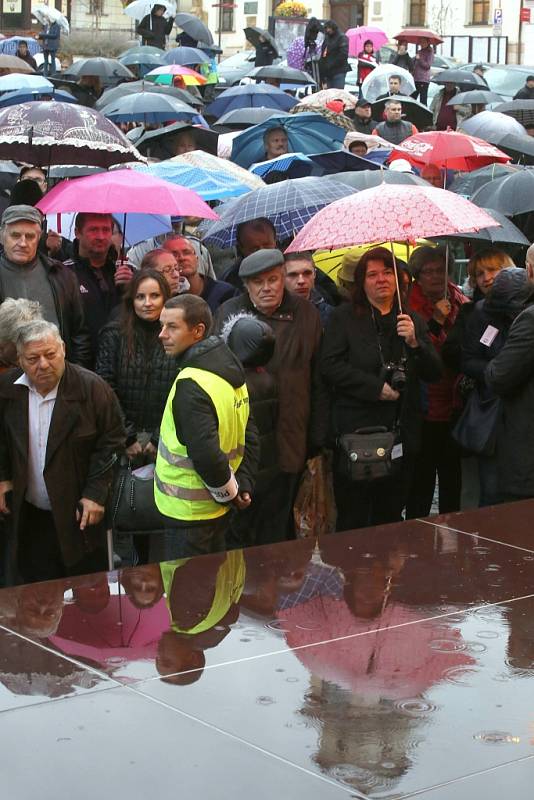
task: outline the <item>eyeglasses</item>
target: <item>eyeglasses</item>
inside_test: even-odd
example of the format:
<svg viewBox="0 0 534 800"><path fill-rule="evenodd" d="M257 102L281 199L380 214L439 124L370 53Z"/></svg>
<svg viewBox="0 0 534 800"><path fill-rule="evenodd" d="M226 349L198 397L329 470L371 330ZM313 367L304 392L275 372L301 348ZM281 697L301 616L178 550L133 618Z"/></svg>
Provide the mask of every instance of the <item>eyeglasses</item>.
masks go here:
<svg viewBox="0 0 534 800"><path fill-rule="evenodd" d="M175 273L180 274L180 269L176 266L170 266L162 269L159 269L158 272L163 275L169 275Z"/></svg>

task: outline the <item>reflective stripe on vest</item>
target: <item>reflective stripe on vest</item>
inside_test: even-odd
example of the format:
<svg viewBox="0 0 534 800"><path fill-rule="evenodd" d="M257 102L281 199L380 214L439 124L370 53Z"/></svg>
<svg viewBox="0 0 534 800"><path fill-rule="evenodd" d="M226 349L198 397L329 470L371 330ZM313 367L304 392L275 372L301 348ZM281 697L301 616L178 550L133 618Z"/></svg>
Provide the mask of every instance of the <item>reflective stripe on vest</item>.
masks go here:
<svg viewBox="0 0 534 800"><path fill-rule="evenodd" d="M192 379L203 389L210 398L217 414L218 422L219 446L227 458L232 470L236 472L243 458L245 447L245 432L249 414L248 392L245 384L235 389L225 380L212 372L188 367L179 373L168 397L161 424L154 484L154 493L156 504L161 513L173 518L187 521L218 518L228 512L230 506L216 502L196 471L185 446L177 438L172 408L178 380Z"/></svg>

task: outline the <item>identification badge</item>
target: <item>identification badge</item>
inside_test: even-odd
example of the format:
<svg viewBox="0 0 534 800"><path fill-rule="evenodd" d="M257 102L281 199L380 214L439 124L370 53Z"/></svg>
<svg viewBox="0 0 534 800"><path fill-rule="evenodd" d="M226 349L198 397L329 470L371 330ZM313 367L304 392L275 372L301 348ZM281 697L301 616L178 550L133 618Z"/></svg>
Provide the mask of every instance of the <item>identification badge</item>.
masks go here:
<svg viewBox="0 0 534 800"><path fill-rule="evenodd" d="M480 339L480 343L488 347L492 344L499 332L499 330L492 325L488 325L481 338Z"/></svg>
<svg viewBox="0 0 534 800"><path fill-rule="evenodd" d="M395 460L403 457L403 447L402 443L398 443L393 446L392 451L392 455L391 453L392 460Z"/></svg>

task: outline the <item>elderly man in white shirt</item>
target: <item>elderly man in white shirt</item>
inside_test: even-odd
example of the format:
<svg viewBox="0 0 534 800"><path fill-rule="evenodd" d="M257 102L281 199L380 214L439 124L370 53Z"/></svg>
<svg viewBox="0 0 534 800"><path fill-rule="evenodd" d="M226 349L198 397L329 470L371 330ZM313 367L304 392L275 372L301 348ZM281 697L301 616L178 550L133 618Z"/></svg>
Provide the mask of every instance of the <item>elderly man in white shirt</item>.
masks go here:
<svg viewBox="0 0 534 800"><path fill-rule="evenodd" d="M104 569L106 565L104 513L109 494L116 455L124 445L124 433L118 401L105 381L92 373L65 360L65 345L54 323L39 320L29 323L20 329L17 341L17 351L21 369L9 369L0 376L0 510L10 521L10 562L11 582L45 580Z"/></svg>

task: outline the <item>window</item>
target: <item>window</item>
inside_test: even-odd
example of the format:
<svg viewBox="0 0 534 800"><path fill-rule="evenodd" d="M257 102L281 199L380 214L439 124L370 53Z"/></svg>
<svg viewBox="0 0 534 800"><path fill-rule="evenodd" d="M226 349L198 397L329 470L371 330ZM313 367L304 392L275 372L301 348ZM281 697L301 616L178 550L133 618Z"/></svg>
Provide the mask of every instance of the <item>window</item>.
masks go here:
<svg viewBox="0 0 534 800"><path fill-rule="evenodd" d="M408 25L413 26L424 26L426 21L426 0L410 0L409 9L409 16Z"/></svg>
<svg viewBox="0 0 534 800"><path fill-rule="evenodd" d="M221 14L220 19L220 26L222 32L234 32L234 3L224 3L220 10Z"/></svg>
<svg viewBox="0 0 534 800"><path fill-rule="evenodd" d="M490 0L473 0L472 7L472 24L476 24L485 25L489 24L490 6Z"/></svg>

